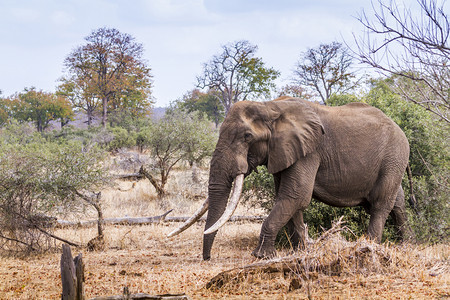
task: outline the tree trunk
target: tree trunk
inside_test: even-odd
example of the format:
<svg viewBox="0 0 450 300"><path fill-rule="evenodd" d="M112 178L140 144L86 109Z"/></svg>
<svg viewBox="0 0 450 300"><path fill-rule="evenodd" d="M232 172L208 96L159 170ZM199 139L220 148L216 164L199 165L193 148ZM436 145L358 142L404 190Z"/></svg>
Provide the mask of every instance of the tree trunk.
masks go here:
<svg viewBox="0 0 450 300"><path fill-rule="evenodd" d="M61 266L62 295L61 298L64 300L84 300L85 297L83 283L84 285L84 266L81 252L74 260L72 257L70 246L64 244L62 245Z"/></svg>
<svg viewBox="0 0 450 300"><path fill-rule="evenodd" d="M163 182L160 184L158 184L158 183L154 178L144 167L145 166L141 166L139 173L146 177L151 183L155 188L157 192L158 196L158 198L163 198L165 194L165 192L164 188L165 182ZM164 181L164 178L163 179Z"/></svg>
<svg viewBox="0 0 450 300"><path fill-rule="evenodd" d="M103 109L102 122L102 127L105 128L106 128L107 122L107 106L108 102L107 97L103 97L102 100Z"/></svg>
<svg viewBox="0 0 450 300"><path fill-rule="evenodd" d="M192 164L191 169L192 167L192 179L193 183L199 183L198 169L197 164L195 161Z"/></svg>
<svg viewBox="0 0 450 300"><path fill-rule="evenodd" d="M86 112L87 114L87 123L89 129L91 127L92 119L92 111L89 107Z"/></svg>
<svg viewBox="0 0 450 300"><path fill-rule="evenodd" d="M100 201L101 197L101 192L97 193L94 193L95 197L89 196L87 196L75 190L74 192L81 198L91 205L97 210L98 216L97 224L98 232L98 237L103 237L103 225L104 221L103 214Z"/></svg>
<svg viewBox="0 0 450 300"><path fill-rule="evenodd" d="M104 221L103 214L100 202L99 201L100 200L98 196L98 201L99 202L94 203L94 206L97 211L98 215L97 226L98 232L98 236L103 236L103 225ZM101 193L97 194L100 195L100 194Z"/></svg>

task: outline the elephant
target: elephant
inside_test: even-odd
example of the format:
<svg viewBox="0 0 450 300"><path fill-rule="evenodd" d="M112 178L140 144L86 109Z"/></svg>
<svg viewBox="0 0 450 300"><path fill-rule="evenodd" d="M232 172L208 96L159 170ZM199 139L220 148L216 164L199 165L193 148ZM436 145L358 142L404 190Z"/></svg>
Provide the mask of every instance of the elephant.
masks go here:
<svg viewBox="0 0 450 300"><path fill-rule="evenodd" d="M401 183L409 158L409 143L403 131L380 110L364 103L352 103L337 107L327 106L297 98L284 96L274 100L265 102L241 101L233 105L220 128L218 142L211 158L207 199L191 218L168 236L174 236L189 227L208 211L203 239L203 260L210 260L211 250L217 231L232 215L239 201L244 178L260 165L265 165L274 178L275 186L275 204L262 225L258 245L251 255L260 258L269 258L275 255L275 238L280 229L286 225L292 243L297 250L305 247L305 235L303 213L313 197L326 204L338 207L363 206L370 214L368 237L380 243L383 229L389 213L393 217L403 238L410 234L406 216L404 195Z"/></svg>

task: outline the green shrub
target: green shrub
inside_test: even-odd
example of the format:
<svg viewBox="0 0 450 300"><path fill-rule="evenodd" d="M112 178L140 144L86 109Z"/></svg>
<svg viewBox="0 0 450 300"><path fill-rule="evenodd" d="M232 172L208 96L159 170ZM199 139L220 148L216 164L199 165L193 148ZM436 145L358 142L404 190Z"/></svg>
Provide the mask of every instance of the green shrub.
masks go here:
<svg viewBox="0 0 450 300"><path fill-rule="evenodd" d="M2 135L0 142L0 249L16 252L42 251L48 249L51 245L50 241L54 237L49 234L53 230L42 220L50 220L57 213L73 214L83 212L86 207L91 204L85 201L80 195L100 190L109 182L109 176L103 165L104 153L100 148L93 145L86 146L78 141L48 141L42 138L33 140L20 138L14 139Z"/></svg>
<svg viewBox="0 0 450 300"><path fill-rule="evenodd" d="M136 139L134 135L130 133L125 129L120 127L115 127L111 129L112 136L113 134L113 139L108 143L107 144L107 149L112 152L117 151L123 148L128 148L132 147L136 145Z"/></svg>

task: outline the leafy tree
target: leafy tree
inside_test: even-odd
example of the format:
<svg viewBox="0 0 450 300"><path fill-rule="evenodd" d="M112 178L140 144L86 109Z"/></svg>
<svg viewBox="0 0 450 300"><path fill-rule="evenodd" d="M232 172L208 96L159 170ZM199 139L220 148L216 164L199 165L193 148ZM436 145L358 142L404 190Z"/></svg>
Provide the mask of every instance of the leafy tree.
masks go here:
<svg viewBox="0 0 450 300"><path fill-rule="evenodd" d="M155 188L160 198L166 194L165 188L170 172L175 165L182 160L187 160L191 162L198 162L211 154L215 146L216 138L214 131L209 125L210 124L200 113L187 113L184 111L175 109L166 113L166 114L160 121L156 122L145 128L139 133L137 139L142 147L149 149L150 154L154 162L152 165L143 166L140 171L143 175L149 179L151 183Z"/></svg>
<svg viewBox="0 0 450 300"><path fill-rule="evenodd" d="M373 6L373 16L368 17L364 11L358 19L365 29L364 33L357 41L357 54L362 62L375 68L390 77L394 75L409 79L395 82L394 91L399 94L406 100L414 103L432 112L447 122L450 122L449 114L450 104L450 70L449 66L450 56L450 20L445 6L445 1L427 0L417 0L419 14L415 14L413 9L406 8L402 9L394 1L377 0Z"/></svg>
<svg viewBox="0 0 450 300"><path fill-rule="evenodd" d="M314 96L308 92L305 88L300 85L296 84L287 84L281 88L278 94L278 97L284 96L288 96L295 97L307 100L312 98Z"/></svg>
<svg viewBox="0 0 450 300"><path fill-rule="evenodd" d="M217 129L224 118L224 113L223 106L220 101L218 95L211 90L208 91L208 93L204 93L197 89L194 89L183 96L183 98L174 104L180 108L189 112L197 111L206 114L209 120L213 121Z"/></svg>
<svg viewBox="0 0 450 300"><path fill-rule="evenodd" d="M54 94L36 90L34 87L30 89L25 89L23 93L19 93L10 103L10 107L13 117L22 121L33 121L35 124L38 131L41 132L49 126L50 121L60 119L62 125L66 124L68 119L69 119L73 116L73 112L69 102L66 98Z"/></svg>
<svg viewBox="0 0 450 300"><path fill-rule="evenodd" d="M218 139L217 132L212 128L212 124L199 112L192 112L188 113L189 123L191 123L189 127L189 137L185 141L184 146L184 150L185 156L183 159L187 161L192 168L195 164L200 165L207 157L211 156L215 148Z"/></svg>
<svg viewBox="0 0 450 300"><path fill-rule="evenodd" d="M11 113L11 103L10 99L4 98L0 98L0 126L2 126L7 122L10 117Z"/></svg>
<svg viewBox="0 0 450 300"><path fill-rule="evenodd" d="M122 109L126 108L137 113L146 112L151 104L150 97L151 80L150 69L142 58L144 50L142 44L137 43L131 35L119 32L116 28L101 28L93 31L86 39L86 43L76 49L66 57L64 64L68 73L62 83L68 85L65 89L72 92L74 96L87 111L89 105L94 107L94 103L88 104L88 101L101 101L102 109L102 125L106 128L108 110Z"/></svg>
<svg viewBox="0 0 450 300"><path fill-rule="evenodd" d="M244 100L249 100L257 97L264 96L268 97L271 89L275 88L274 80L281 74L273 68L267 68L261 58L255 57L257 49L257 45L253 45L248 41L243 40L222 46L223 51L220 55L215 55L209 62L204 64L203 69L203 74L197 78L199 88L207 88L216 94L224 107L226 115L234 103Z"/></svg>
<svg viewBox="0 0 450 300"><path fill-rule="evenodd" d="M85 112L87 117L87 122L89 128L92 124L92 121L94 117L94 112L100 107L101 101L94 92L94 87L89 85L90 81L86 80L84 82L82 78L78 78L74 76L70 79L66 78L62 78L61 81L62 83L58 86L56 94L61 95L67 98L71 102L72 106L75 110L79 110Z"/></svg>
<svg viewBox="0 0 450 300"><path fill-rule="evenodd" d="M355 81L356 77L355 73L351 69L353 63L353 59L348 50L340 43L336 42L329 44L322 44L318 47L309 49L301 55L300 59L297 63L294 72L294 84L311 89L314 93L318 93L323 103L327 105L331 95L337 93L344 93L354 88L359 84L359 80Z"/></svg>

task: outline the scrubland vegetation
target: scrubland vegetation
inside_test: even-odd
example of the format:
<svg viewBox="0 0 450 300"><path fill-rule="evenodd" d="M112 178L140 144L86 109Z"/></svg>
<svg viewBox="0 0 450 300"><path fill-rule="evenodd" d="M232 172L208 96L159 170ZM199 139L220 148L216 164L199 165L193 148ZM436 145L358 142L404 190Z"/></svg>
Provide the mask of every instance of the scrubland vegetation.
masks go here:
<svg viewBox="0 0 450 300"><path fill-rule="evenodd" d="M343 44L335 42L308 49L297 63L293 83L277 88L274 82L280 73L256 56L257 46L245 40L226 44L220 53L207 62L195 88L173 103L159 119L152 117L152 72L143 59L143 47L131 36L110 28L95 29L64 61L66 69L55 94L29 88L0 100L0 299L60 299L61 288L59 263L61 243L69 243L74 253L82 252L84 257L86 297L118 295L126 285L132 293L143 292L151 294L184 293L193 298L330 299L425 299L450 297L450 268L449 153L449 71L450 50L448 43L450 29L448 15L433 1L419 1L421 18L413 18L407 9L403 15L393 5L381 5L374 13L379 24L370 22L365 14L359 18L366 31L354 51L363 63L386 73L383 78L364 78L354 71L353 58ZM380 109L400 126L407 136L411 148L409 165L402 184L406 194L408 219L416 240L400 243L390 217L385 226L382 245L364 239L369 217L362 208L335 208L313 201L304 214L310 239L305 250L293 254L283 229L278 236L278 257L269 261L257 261L249 254L257 243L261 224L257 222L229 222L219 231L211 261L201 261L202 220L174 239L165 238L178 224L167 222L137 226L103 224L104 218L158 216L172 209L171 216L189 216L201 205L207 194L209 160L217 139L219 127L227 112L236 101L269 99L283 95L295 96L329 105L344 105L351 102L364 102ZM245 179L243 200L235 215L265 216L274 202L273 178L262 165ZM67 221L98 220L96 227L60 227L57 222L62 219ZM384 34L385 42L378 46L370 42L373 35ZM390 58L387 65L377 58L380 50ZM75 121L75 116L82 117L81 123Z"/></svg>

